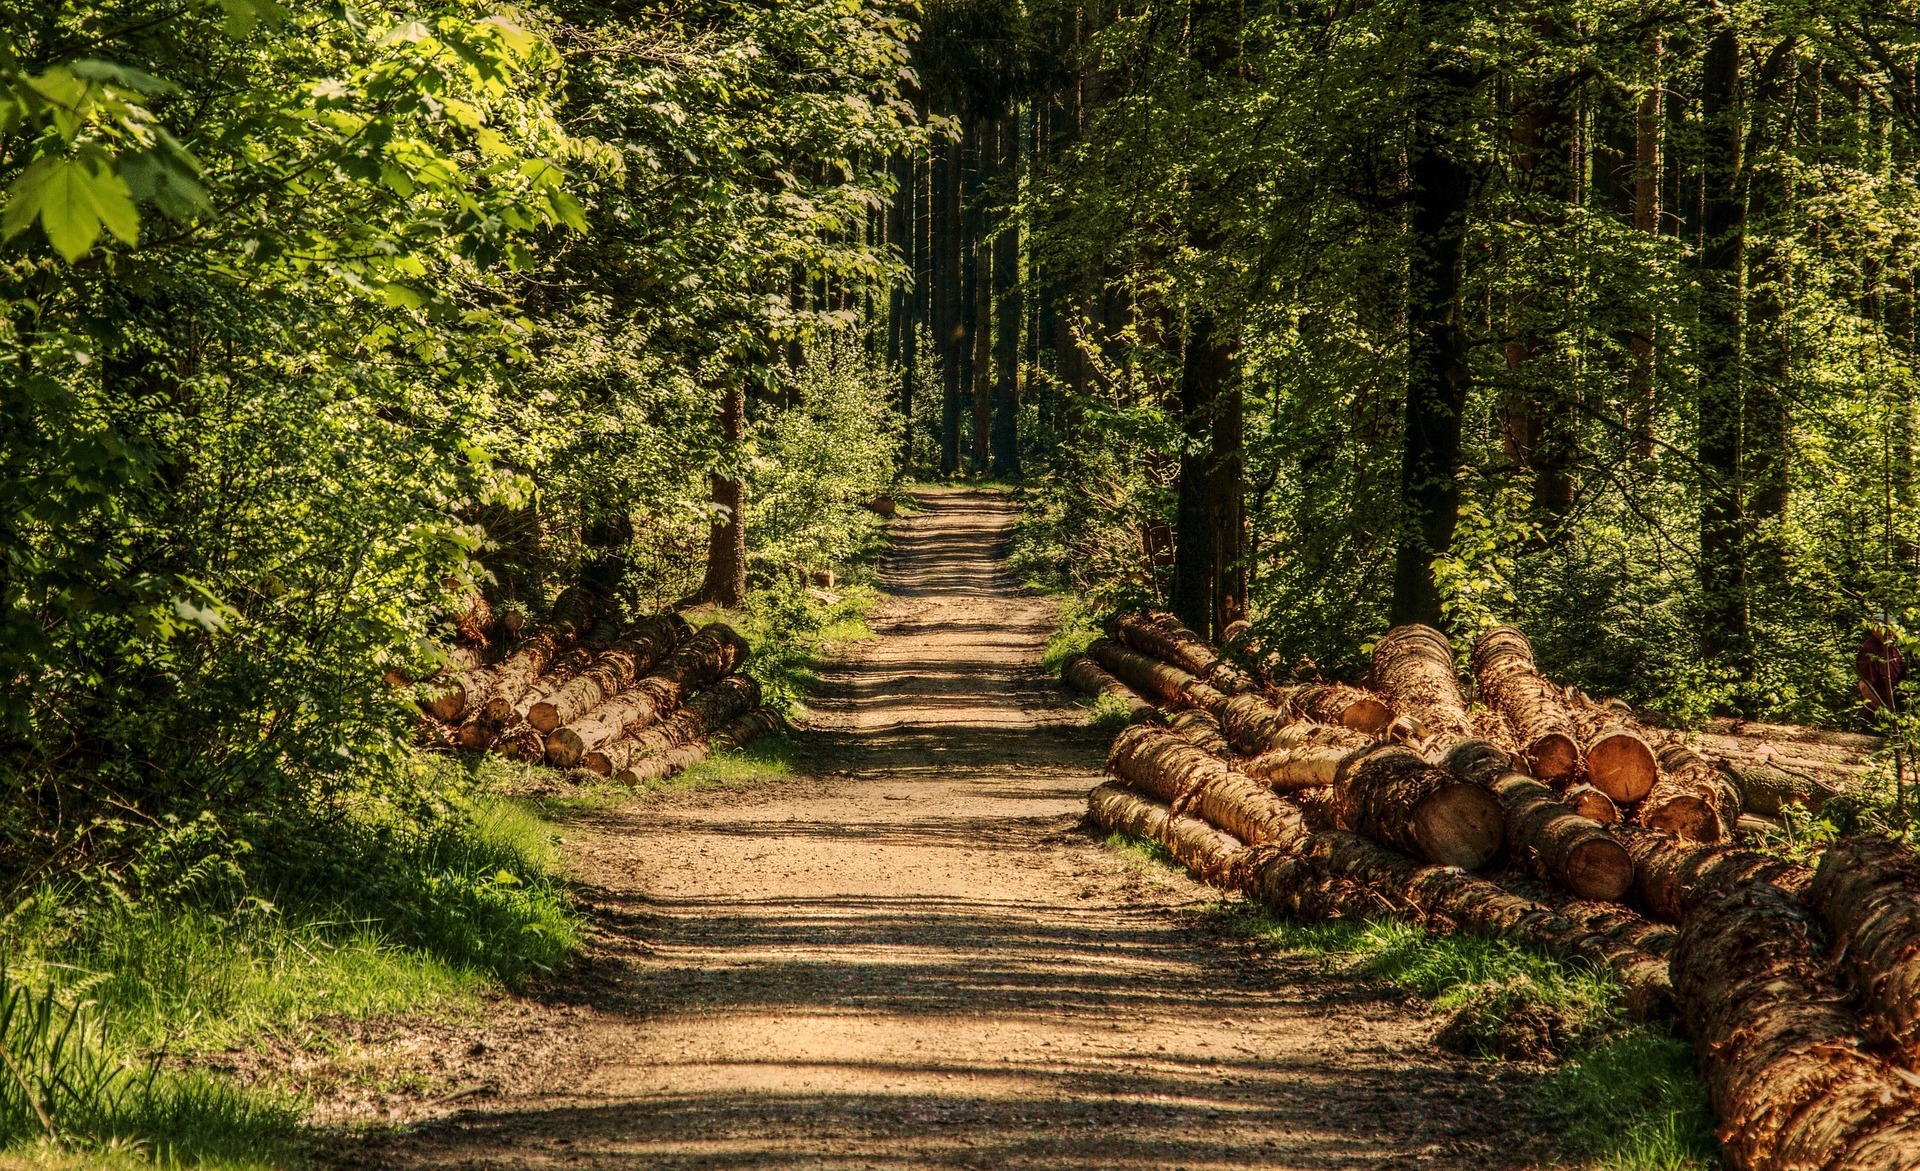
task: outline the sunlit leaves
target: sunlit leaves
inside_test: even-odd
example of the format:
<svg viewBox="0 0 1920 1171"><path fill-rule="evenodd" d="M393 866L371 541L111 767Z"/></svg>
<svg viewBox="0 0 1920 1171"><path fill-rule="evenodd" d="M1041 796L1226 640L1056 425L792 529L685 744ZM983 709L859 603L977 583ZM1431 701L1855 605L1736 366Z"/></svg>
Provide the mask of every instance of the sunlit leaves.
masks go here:
<svg viewBox="0 0 1920 1171"><path fill-rule="evenodd" d="M138 241L139 219L127 184L97 156L92 160L63 157L43 157L32 164L10 185L4 219L4 237L11 239L37 220L54 248L71 263L90 251L103 228L128 245Z"/></svg>

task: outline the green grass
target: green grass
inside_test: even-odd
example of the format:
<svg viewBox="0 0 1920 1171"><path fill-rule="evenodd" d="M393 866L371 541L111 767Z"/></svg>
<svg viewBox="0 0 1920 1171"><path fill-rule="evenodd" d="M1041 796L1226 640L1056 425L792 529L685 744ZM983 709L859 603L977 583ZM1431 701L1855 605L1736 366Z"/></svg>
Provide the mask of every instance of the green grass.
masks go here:
<svg viewBox="0 0 1920 1171"><path fill-rule="evenodd" d="M1057 675L1066 660L1077 654L1084 653L1088 646L1102 635L1096 611L1072 595L1060 595L1060 627L1048 640L1043 648L1042 665L1047 673Z"/></svg>
<svg viewBox="0 0 1920 1171"><path fill-rule="evenodd" d="M1662 1028L1636 1027L1610 1033L1579 1053L1544 1083L1543 1098L1564 1120L1560 1133L1566 1150L1588 1160L1582 1165L1592 1171L1712 1171L1720 1166L1711 1115L1689 1045Z"/></svg>
<svg viewBox="0 0 1920 1171"><path fill-rule="evenodd" d="M850 583L835 590L841 600L831 606L790 585L755 591L740 610L714 612L710 618L726 621L746 639L753 652L744 670L760 682L766 702L791 716L803 710L804 698L818 685L820 667L842 647L874 636L866 618L881 596L871 585Z"/></svg>
<svg viewBox="0 0 1920 1171"><path fill-rule="evenodd" d="M752 742L735 751L710 757L691 766L677 775L649 785L650 790L670 790L737 785L787 777L794 772L795 744L789 736L777 735Z"/></svg>
<svg viewBox="0 0 1920 1171"><path fill-rule="evenodd" d="M1112 833L1102 841L1103 846L1120 854L1137 865L1167 868L1177 870L1181 869L1165 846L1156 841L1124 833Z"/></svg>
<svg viewBox="0 0 1920 1171"><path fill-rule="evenodd" d="M1132 717L1131 710L1126 702L1115 695L1102 694L1086 705L1085 723L1090 727L1107 734L1116 734L1130 724Z"/></svg>
<svg viewBox="0 0 1920 1171"><path fill-rule="evenodd" d="M579 947L579 927L561 880L555 828L527 806L472 787L471 769L438 759L422 763L408 807L368 797L325 821L275 820L247 836L231 830L176 832L131 865L145 880L130 887L96 878L41 885L0 918L0 947L16 1009L0 1029L9 1053L36 1055L58 1143L49 1144L38 1108L18 1092L20 1079L0 1080L0 1152L27 1165L62 1166L69 1155L112 1165L285 1166L300 1163L310 1140L300 1123L304 1102L289 1090L240 1084L202 1064L213 1055L259 1047L333 1053L342 1023L380 1018L475 1019L488 992L550 970Z"/></svg>

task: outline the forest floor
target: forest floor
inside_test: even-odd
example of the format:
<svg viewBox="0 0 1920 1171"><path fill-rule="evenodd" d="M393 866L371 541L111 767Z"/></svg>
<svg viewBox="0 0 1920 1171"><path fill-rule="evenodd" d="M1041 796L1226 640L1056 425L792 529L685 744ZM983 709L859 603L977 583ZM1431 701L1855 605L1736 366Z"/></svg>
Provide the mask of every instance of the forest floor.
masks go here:
<svg viewBox="0 0 1920 1171"><path fill-rule="evenodd" d="M715 788L670 790L578 817L566 842L591 923L587 957L544 987L499 1006L501 1026L470 1043L478 1083L463 1098L337 1149L332 1161L349 1167L1102 1168L1516 1168L1555 1162L1529 1089L1539 1071L1449 1057L1431 1043L1441 1020L1389 984L1242 937L1219 915L1217 892L1096 841L1079 824L1105 743L1037 664L1057 618L1054 601L1021 588L1002 560L1015 509L996 493L930 491L896 526L873 638L852 648L827 673L802 742L800 775Z"/></svg>

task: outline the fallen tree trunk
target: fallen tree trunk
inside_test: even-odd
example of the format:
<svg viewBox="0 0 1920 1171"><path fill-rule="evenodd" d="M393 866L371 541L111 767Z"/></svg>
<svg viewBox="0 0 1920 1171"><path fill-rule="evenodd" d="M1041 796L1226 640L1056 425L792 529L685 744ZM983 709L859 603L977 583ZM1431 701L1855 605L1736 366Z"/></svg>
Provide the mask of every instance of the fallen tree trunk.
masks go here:
<svg viewBox="0 0 1920 1171"><path fill-rule="evenodd" d="M1347 728L1372 737L1385 737L1394 714L1385 701L1369 691L1343 684L1312 683L1280 688L1274 698L1275 705L1314 722Z"/></svg>
<svg viewBox="0 0 1920 1171"><path fill-rule="evenodd" d="M1087 652L1103 667L1132 688L1165 704L1177 705L1185 688L1197 681L1194 674L1109 639L1099 639L1090 645Z"/></svg>
<svg viewBox="0 0 1920 1171"><path fill-rule="evenodd" d="M1854 986L1859 989L1870 1036L1903 1052L1910 1060L1920 1053L1920 855L1903 843L1877 836L1845 837L1829 846L1820 862L1809 891L1810 899L1841 955Z"/></svg>
<svg viewBox="0 0 1920 1171"><path fill-rule="evenodd" d="M1449 770L1489 789L1500 802L1505 818L1505 839L1512 862L1587 899L1610 901L1619 899L1632 885L1635 867L1625 847L1599 825L1575 812L1542 782L1511 770L1505 754L1482 742L1469 741L1453 749L1444 763Z"/></svg>
<svg viewBox="0 0 1920 1171"><path fill-rule="evenodd" d="M1639 905L1654 917L1673 923L1681 922L1690 909L1694 892L1704 892L1716 887L1751 882L1769 883L1797 897L1809 888L1814 874L1807 867L1753 850L1681 840L1669 834L1623 827L1618 835L1634 860L1634 896Z"/></svg>
<svg viewBox="0 0 1920 1171"><path fill-rule="evenodd" d="M790 729L785 716L775 707L761 706L732 721L708 739L713 753L730 752L767 737L786 734Z"/></svg>
<svg viewBox="0 0 1920 1171"><path fill-rule="evenodd" d="M1815 815L1823 810L1827 802L1842 791L1839 786L1821 777L1822 773L1804 769L1803 763L1787 758L1732 756L1701 743L1698 751L1734 774L1743 798L1743 807L1747 812L1778 817L1785 806L1796 803ZM1851 779L1851 773L1827 771L1824 775Z"/></svg>
<svg viewBox="0 0 1920 1171"><path fill-rule="evenodd" d="M1103 668L1092 658L1083 653L1071 657L1063 663L1061 672L1063 681L1080 694L1093 698L1112 695L1126 705L1131 723L1155 718L1158 713L1155 706Z"/></svg>
<svg viewBox="0 0 1920 1171"><path fill-rule="evenodd" d="M1475 735L1459 686L1450 644L1444 635L1429 626L1410 624L1391 629L1375 647L1372 666L1374 687L1394 710L1413 719L1431 744L1430 751L1438 758L1459 742Z"/></svg>
<svg viewBox="0 0 1920 1171"><path fill-rule="evenodd" d="M623 783L636 786L672 776L717 754L735 750L762 737L786 731L786 721L775 708L760 707L734 720L707 738L693 741L654 755L629 762L616 776Z"/></svg>
<svg viewBox="0 0 1920 1171"><path fill-rule="evenodd" d="M501 736L494 745L495 751L506 758L525 763L538 764L545 758L545 737L529 725L519 724Z"/></svg>
<svg viewBox="0 0 1920 1171"><path fill-rule="evenodd" d="M453 619L457 637L462 643L485 650L491 645L495 631L496 619L494 610L482 593L474 592L464 598ZM454 585L450 579L447 584Z"/></svg>
<svg viewBox="0 0 1920 1171"><path fill-rule="evenodd" d="M1489 630L1476 641L1471 656L1472 668L1481 695L1511 722L1522 756L1534 776L1550 783L1567 782L1580 772L1583 762L1577 730L1562 694L1537 669L1529 643L1517 628L1505 626Z"/></svg>
<svg viewBox="0 0 1920 1171"><path fill-rule="evenodd" d="M1167 717L1166 722L1168 729L1202 750L1223 757L1229 754L1230 748L1222 733L1219 721L1209 712L1195 707L1179 711Z"/></svg>
<svg viewBox="0 0 1920 1171"><path fill-rule="evenodd" d="M548 626L564 638L577 636L591 627L594 621L606 607L605 601L578 585L570 585L558 596L549 611Z"/></svg>
<svg viewBox="0 0 1920 1171"><path fill-rule="evenodd" d="M1484 865L1499 850L1504 834L1504 818L1499 801L1484 788L1433 766L1418 753L1399 745L1382 745L1353 757L1340 769L1334 783L1335 813L1340 828L1357 831L1396 849L1442 865L1472 870Z"/></svg>
<svg viewBox="0 0 1920 1171"><path fill-rule="evenodd" d="M1162 611L1142 611L1117 612L1107 623L1107 632L1110 637L1131 648L1200 678L1205 678L1221 660L1216 650L1172 615Z"/></svg>
<svg viewBox="0 0 1920 1171"><path fill-rule="evenodd" d="M1233 770L1226 762L1171 730L1136 725L1117 737L1108 756L1108 769L1119 782L1142 794L1167 803L1176 812L1193 812L1247 844L1267 844L1299 840L1308 832L1296 808L1274 796L1265 786Z"/></svg>
<svg viewBox="0 0 1920 1171"><path fill-rule="evenodd" d="M1260 740L1267 746L1260 754L1242 762L1243 771L1275 790L1284 792L1332 785L1342 766L1358 754L1371 751L1375 743L1363 734L1350 729L1311 723L1293 723Z"/></svg>
<svg viewBox="0 0 1920 1171"><path fill-rule="evenodd" d="M1636 809L1635 822L1643 827L1662 830L1684 840L1715 842L1733 834L1742 804L1740 791L1725 772L1711 765L1681 743L1669 742L1659 749L1660 779Z"/></svg>
<svg viewBox="0 0 1920 1171"><path fill-rule="evenodd" d="M1097 825L1161 842L1194 873L1250 894L1278 910L1303 918L1369 918L1391 913L1441 930L1462 929L1476 934L1520 939L1562 958L1594 963L1614 973L1628 991L1628 1012L1637 1017L1665 1015L1672 997L1665 962L1628 941L1659 941L1661 930L1611 904L1573 902L1558 908L1504 890L1488 880L1448 867L1424 866L1357 835L1338 830L1310 832L1293 848L1278 842L1252 848L1202 822L1175 814L1167 805L1110 783L1097 787L1089 797L1089 818ZM1291 814L1282 814L1273 825L1294 826ZM1282 841L1299 832L1285 827L1278 832ZM1267 794L1266 798L1283 806L1291 804Z"/></svg>
<svg viewBox="0 0 1920 1171"><path fill-rule="evenodd" d="M546 734L577 719L607 700L632 687L637 680L693 634L681 616L670 613L643 619L608 648L595 656L588 667L544 698L528 706L527 719L534 728Z"/></svg>
<svg viewBox="0 0 1920 1171"><path fill-rule="evenodd" d="M1822 978L1824 966L1817 924L1791 893L1763 880L1705 883L1688 894L1689 908L1671 959L1673 980L1716 1113L1723 1122L1718 1135L1730 1163L1746 1171L1876 1171L1915 1166L1920 1157L1920 1105L1911 1086L1885 1062L1858 1049L1856 1020L1840 1007L1839 993Z"/></svg>
<svg viewBox="0 0 1920 1171"><path fill-rule="evenodd" d="M478 714L487 711L490 701L500 695L517 694L539 675L559 652L559 642L552 633L544 632L530 637L510 656L498 665L478 667L461 673L428 702L428 710L437 718L449 723L459 722L470 713ZM510 700L506 711L512 711Z"/></svg>
<svg viewBox="0 0 1920 1171"><path fill-rule="evenodd" d="M689 699L681 709L636 733L629 733L583 755L582 766L600 775L625 775L638 762L703 739L760 705L761 693L757 681L746 675L731 675Z"/></svg>
<svg viewBox="0 0 1920 1171"><path fill-rule="evenodd" d="M1200 819L1173 812L1169 807L1111 783L1098 786L1089 794L1089 815L1096 825L1163 844L1176 861L1202 881L1226 882L1245 846L1240 841Z"/></svg>
<svg viewBox="0 0 1920 1171"><path fill-rule="evenodd" d="M1638 802L1647 796L1658 780L1658 768L1654 749L1624 709L1598 704L1575 693L1569 706L1584 744L1583 756L1588 781L1614 801L1623 804Z"/></svg>

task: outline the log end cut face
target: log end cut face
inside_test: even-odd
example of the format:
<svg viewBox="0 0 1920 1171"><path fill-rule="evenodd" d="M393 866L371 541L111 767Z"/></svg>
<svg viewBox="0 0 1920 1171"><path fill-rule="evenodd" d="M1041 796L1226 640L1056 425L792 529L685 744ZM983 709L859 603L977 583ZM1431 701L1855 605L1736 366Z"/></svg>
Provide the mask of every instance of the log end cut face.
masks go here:
<svg viewBox="0 0 1920 1171"><path fill-rule="evenodd" d="M1630 803L1639 801L1651 791L1658 777L1658 768L1654 752L1646 740L1631 732L1617 729L1598 736L1587 750L1586 760L1589 782L1616 802Z"/></svg>
<svg viewBox="0 0 1920 1171"><path fill-rule="evenodd" d="M1369 694L1350 698L1340 714L1340 723L1345 727L1372 737L1382 737L1394 719L1394 714L1385 702Z"/></svg>
<svg viewBox="0 0 1920 1171"><path fill-rule="evenodd" d="M1418 805L1414 817L1414 834L1423 855L1431 862L1473 870L1485 865L1499 850L1505 834L1505 818L1499 800L1480 786L1464 783L1442 785Z"/></svg>
<svg viewBox="0 0 1920 1171"><path fill-rule="evenodd" d="M1709 843L1718 841L1722 837L1720 820L1708 802L1694 795L1670 795L1656 803L1650 802L1642 806L1639 820L1645 827L1662 830L1683 841Z"/></svg>
<svg viewBox="0 0 1920 1171"><path fill-rule="evenodd" d="M1529 769L1533 776L1551 784L1571 780L1579 771L1582 761L1579 746L1572 736L1558 732L1551 732L1539 737L1527 745L1524 753Z"/></svg>
<svg viewBox="0 0 1920 1171"><path fill-rule="evenodd" d="M1568 851L1564 878L1569 888L1582 898L1609 901L1620 900L1633 884L1634 866L1628 851L1617 841L1597 837L1579 843Z"/></svg>

